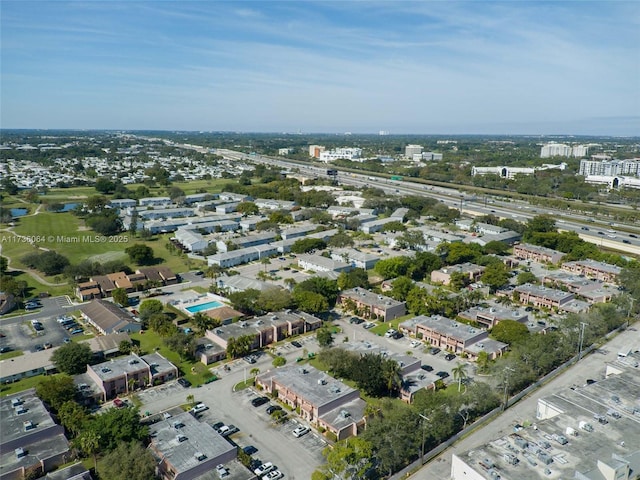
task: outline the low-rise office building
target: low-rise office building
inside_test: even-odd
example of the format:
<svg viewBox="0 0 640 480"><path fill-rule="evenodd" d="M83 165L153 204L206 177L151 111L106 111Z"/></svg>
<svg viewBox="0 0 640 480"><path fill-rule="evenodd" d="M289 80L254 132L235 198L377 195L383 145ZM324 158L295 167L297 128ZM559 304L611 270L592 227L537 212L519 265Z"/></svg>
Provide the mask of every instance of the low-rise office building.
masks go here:
<svg viewBox="0 0 640 480"><path fill-rule="evenodd" d="M151 441L148 448L156 459L157 472L162 480L193 480L199 478L209 472L214 472L217 466L234 460L237 455L237 448L205 423L201 423L189 413L186 412L152 424Z"/></svg>
<svg viewBox="0 0 640 480"><path fill-rule="evenodd" d="M488 333L484 330L469 326L442 316L419 316L408 320L399 324L399 329L409 333L429 343L433 346L458 354L463 353L468 346L488 338Z"/></svg>
<svg viewBox="0 0 640 480"><path fill-rule="evenodd" d="M178 368L158 353L149 354L141 357L133 353L132 354L105 362L87 367L87 375L95 384L101 393L101 401L106 401L114 398L120 394L127 394L140 387L164 383L178 377Z"/></svg>
<svg viewBox="0 0 640 480"><path fill-rule="evenodd" d="M64 434L64 428L56 423L42 402L37 396L33 388L19 393L0 398L0 479L5 480L21 480L25 478L39 478L49 471L67 462L65 458L69 456L69 445Z"/></svg>
<svg viewBox="0 0 640 480"><path fill-rule="evenodd" d="M337 303L344 308L354 306L364 318L378 318L384 321L388 321L402 316L406 314L406 306L405 302L401 302L385 296L376 294L360 287L358 287L341 292L338 296Z"/></svg>
<svg viewBox="0 0 640 480"><path fill-rule="evenodd" d="M333 378L309 365L300 366L292 365L271 370L256 377L256 384L263 388L267 394L275 393L278 399L295 409L299 409L301 417L307 421L330 431L335 434L338 440L355 435L364 424L364 408L366 404L360 397L359 391Z"/></svg>
<svg viewBox="0 0 640 480"><path fill-rule="evenodd" d="M527 323L529 319L528 312L521 308L509 308L496 304L489 307L483 307L479 306L471 308L458 314L461 318L475 322L484 328L491 329L501 321L506 320L516 321L522 323Z"/></svg>
<svg viewBox="0 0 640 480"><path fill-rule="evenodd" d="M95 299L80 308L82 317L100 333L104 335L121 332L137 332L141 330L141 324L135 321L129 312L111 302L99 299Z"/></svg>
<svg viewBox="0 0 640 480"><path fill-rule="evenodd" d="M543 263L548 263L557 264L562 259L565 254L559 251L548 248L530 244L522 243L524 244L518 244L514 246L513 255L517 258L523 260L528 260Z"/></svg>
<svg viewBox="0 0 640 480"><path fill-rule="evenodd" d="M519 296L519 302L523 304L531 304L537 307L541 307L561 309L564 305L569 303L575 298L575 294L528 283L517 286L514 290Z"/></svg>
<svg viewBox="0 0 640 480"><path fill-rule="evenodd" d="M248 336L252 337L251 349L256 349L264 347L290 336L304 333L315 330L322 325L322 321L318 318L304 312L281 311L221 326L206 332L205 337L227 350L229 342L238 338Z"/></svg>
<svg viewBox="0 0 640 480"><path fill-rule="evenodd" d="M589 259L575 261L565 262L560 266L563 270L587 277L599 280L603 282L615 283L623 268L614 265Z"/></svg>
<svg viewBox="0 0 640 480"><path fill-rule="evenodd" d="M587 480L640 480L640 423L638 399L640 379L637 367L610 365L604 366L605 375L594 383L566 388L539 400L535 411L530 412L530 416L519 417L524 428L503 435L497 438L489 438L469 450L452 455L451 480L487 480L504 479L537 480L544 478ZM594 379L602 376L594 371Z"/></svg>
<svg viewBox="0 0 640 480"><path fill-rule="evenodd" d="M484 272L485 267L467 262L464 263L445 267L431 272L431 281L434 283L441 283L444 285L449 285L453 275L461 274L471 282L477 282Z"/></svg>

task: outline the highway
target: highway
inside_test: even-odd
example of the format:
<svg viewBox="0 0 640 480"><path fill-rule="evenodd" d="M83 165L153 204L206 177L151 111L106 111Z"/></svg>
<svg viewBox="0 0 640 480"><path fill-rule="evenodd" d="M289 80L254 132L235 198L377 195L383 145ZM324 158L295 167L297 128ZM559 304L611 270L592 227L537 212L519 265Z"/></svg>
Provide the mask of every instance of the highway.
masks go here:
<svg viewBox="0 0 640 480"><path fill-rule="evenodd" d="M306 165L278 158L256 155L251 155L231 150L219 149L215 152L230 160L254 162L273 166L312 177L328 178L327 169L338 170L337 180L339 184L350 185L362 188L367 187L381 188L388 195L416 195L432 197L451 207L460 209L462 213L472 216L480 216L492 214L500 218L510 218L524 223L537 215L546 214L556 218L556 225L559 231L576 231L582 239L608 249L616 250L623 253L640 255L640 227L630 224L616 224L573 212L532 205L523 201L504 201L485 196L468 195L457 189L426 185L406 181L392 180L369 173L361 174L342 171L329 163L326 168L313 165Z"/></svg>

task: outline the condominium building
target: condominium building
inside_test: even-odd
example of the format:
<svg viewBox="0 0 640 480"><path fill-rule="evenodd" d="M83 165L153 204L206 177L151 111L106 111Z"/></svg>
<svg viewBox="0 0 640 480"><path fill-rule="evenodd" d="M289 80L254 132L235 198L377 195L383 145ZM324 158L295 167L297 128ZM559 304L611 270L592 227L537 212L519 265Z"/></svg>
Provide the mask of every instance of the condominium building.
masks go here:
<svg viewBox="0 0 640 480"><path fill-rule="evenodd" d="M406 314L406 306L405 302L401 302L385 296L376 294L360 287L358 287L341 292L338 297L337 303L343 307L348 306L351 304L365 317L377 317L384 321L392 320Z"/></svg>
<svg viewBox="0 0 640 480"><path fill-rule="evenodd" d="M590 160L586 159L581 160L578 174L585 177L590 176L630 176L634 177L640 175L640 159L636 158L632 159L619 160L615 159L608 159L604 160L591 158Z"/></svg>
<svg viewBox="0 0 640 480"><path fill-rule="evenodd" d="M548 248L530 244L523 243L514 246L513 254L516 258L524 260L529 260L542 263L551 263L555 264L559 262L565 254L562 252Z"/></svg>
<svg viewBox="0 0 640 480"><path fill-rule="evenodd" d="M414 158L414 155L421 155L423 151L423 146L419 145L407 145L405 148L405 157L412 159Z"/></svg>
<svg viewBox="0 0 640 480"><path fill-rule="evenodd" d="M563 270L574 273L579 275L583 275L588 278L596 279L604 282L615 283L619 274L621 273L622 268L615 265L589 259L575 261L565 262L560 266Z"/></svg>
<svg viewBox="0 0 640 480"><path fill-rule="evenodd" d="M559 156L566 157L570 157L572 154L572 147L568 145L552 142L542 146L540 156L540 158L547 158Z"/></svg>
<svg viewBox="0 0 640 480"><path fill-rule="evenodd" d="M338 440L356 435L358 431L364 424L364 410L366 403L360 397L359 391L309 365L292 365L271 370L256 377L256 385L262 388L266 393L276 395L279 400L300 412L300 416L307 421L326 429L335 434Z"/></svg>

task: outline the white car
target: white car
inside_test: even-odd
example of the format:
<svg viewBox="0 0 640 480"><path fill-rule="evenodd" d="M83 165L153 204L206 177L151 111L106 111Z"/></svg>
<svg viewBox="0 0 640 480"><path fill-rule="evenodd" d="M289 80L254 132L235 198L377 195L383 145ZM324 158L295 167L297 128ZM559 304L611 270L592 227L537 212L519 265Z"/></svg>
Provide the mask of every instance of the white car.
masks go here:
<svg viewBox="0 0 640 480"><path fill-rule="evenodd" d="M208 407L203 403L198 403L198 404L194 406L191 410L192 413L199 413L204 411L208 409Z"/></svg>
<svg viewBox="0 0 640 480"><path fill-rule="evenodd" d="M278 470L274 470L270 472L263 478L270 480L277 480L283 478L284 476L282 472Z"/></svg>
<svg viewBox="0 0 640 480"><path fill-rule="evenodd" d="M293 435L298 438L306 434L310 431L310 428L309 428L305 426L299 426L301 427L297 427L293 432Z"/></svg>
<svg viewBox="0 0 640 480"><path fill-rule="evenodd" d="M412 348L416 348L420 346L421 344L421 342L417 340L412 340L414 341L411 341L410 345Z"/></svg>
<svg viewBox="0 0 640 480"><path fill-rule="evenodd" d="M385 337L387 338L391 338L394 335L396 334L396 330L392 329L390 329L385 333Z"/></svg>
<svg viewBox="0 0 640 480"><path fill-rule="evenodd" d="M270 462L266 462L254 470L254 474L258 476L262 476L274 470L275 470L275 466Z"/></svg>

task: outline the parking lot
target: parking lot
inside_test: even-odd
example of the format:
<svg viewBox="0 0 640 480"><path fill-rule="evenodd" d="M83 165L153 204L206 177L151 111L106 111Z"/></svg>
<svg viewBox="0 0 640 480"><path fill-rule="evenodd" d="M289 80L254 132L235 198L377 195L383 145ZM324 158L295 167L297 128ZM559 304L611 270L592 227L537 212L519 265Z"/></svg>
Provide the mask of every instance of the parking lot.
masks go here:
<svg viewBox="0 0 640 480"><path fill-rule="evenodd" d="M201 402L207 405L209 409L197 414L200 421L213 425L219 422L229 425L234 425L240 430L229 436L229 440L241 447L253 446L258 450L252 457L264 462L271 462L281 470L287 479L308 480L316 468L324 463L321 451L327 444L314 430L298 439L291 432L300 425L295 412L288 412L288 420L283 424L277 424L266 412L267 406L277 404L273 401L258 407L253 407L250 401L260 395L249 388L234 393L231 388L245 377L245 364L240 360L220 380L198 388L185 388L174 382L141 392L137 395L142 404L140 408L143 415L147 412L154 414L162 412L179 413L181 409L175 409L175 405L187 403L187 396L193 395L196 402ZM269 368L265 362L268 359L262 359L256 364L261 366L263 371Z"/></svg>

